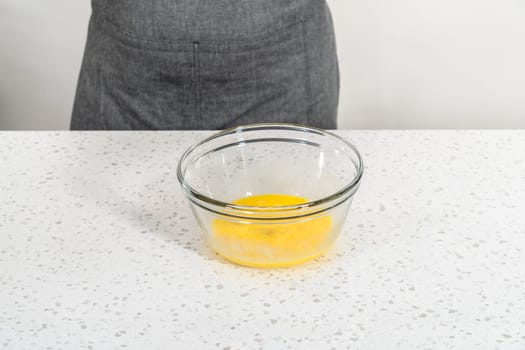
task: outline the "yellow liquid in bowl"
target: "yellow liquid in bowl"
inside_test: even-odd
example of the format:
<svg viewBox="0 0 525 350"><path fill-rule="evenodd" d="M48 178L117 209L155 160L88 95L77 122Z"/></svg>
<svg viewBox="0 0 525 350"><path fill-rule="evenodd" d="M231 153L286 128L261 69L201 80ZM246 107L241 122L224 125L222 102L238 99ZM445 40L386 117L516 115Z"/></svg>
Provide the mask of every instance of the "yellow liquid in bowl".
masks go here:
<svg viewBox="0 0 525 350"><path fill-rule="evenodd" d="M222 256L231 261L242 265L254 267L284 267L299 264L312 259L322 254L329 240L332 226L332 218L327 215L307 217L289 222L278 220L262 220L236 219L214 219L212 223L212 231L211 243L214 249ZM240 198L232 202L233 204L249 206L270 207L283 206L302 204L308 202L305 198L281 194L265 194ZM258 214L253 214L254 219ZM264 217L268 217L267 212Z"/></svg>

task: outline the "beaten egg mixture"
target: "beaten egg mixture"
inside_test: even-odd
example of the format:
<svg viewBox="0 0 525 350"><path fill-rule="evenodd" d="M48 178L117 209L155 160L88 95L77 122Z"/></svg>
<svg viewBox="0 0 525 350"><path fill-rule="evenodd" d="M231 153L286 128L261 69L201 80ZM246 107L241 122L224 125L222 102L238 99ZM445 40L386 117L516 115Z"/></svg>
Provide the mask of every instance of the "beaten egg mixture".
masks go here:
<svg viewBox="0 0 525 350"><path fill-rule="evenodd" d="M325 215L319 216L296 219L292 221L276 220L265 220L235 219L238 221L231 221L226 218L214 219L212 223L213 236L211 238L211 244L218 253L230 261L246 266L259 267L280 267L289 266L301 263L319 256L326 247L332 226L331 216ZM264 215L255 213L251 215L255 218L268 217L271 207L295 205L307 203L307 199L296 196L281 194L264 194L240 198L231 203L246 206L269 207Z"/></svg>

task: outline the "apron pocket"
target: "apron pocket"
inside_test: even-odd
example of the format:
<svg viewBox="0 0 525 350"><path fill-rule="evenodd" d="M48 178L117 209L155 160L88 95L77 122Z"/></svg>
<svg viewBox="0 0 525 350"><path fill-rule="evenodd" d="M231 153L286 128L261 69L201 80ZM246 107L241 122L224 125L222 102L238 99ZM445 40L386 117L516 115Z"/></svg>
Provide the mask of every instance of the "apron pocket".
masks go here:
<svg viewBox="0 0 525 350"><path fill-rule="evenodd" d="M215 42L209 41L176 41L168 42L147 40L118 35L111 31L106 31L106 53L101 70L101 86L100 113L106 129L175 129L180 130L203 129L221 129L238 125L265 122L282 122L308 124L311 99L310 67L306 49L305 26L302 19L290 25L271 33L255 36L252 40Z"/></svg>
<svg viewBox="0 0 525 350"><path fill-rule="evenodd" d="M159 130L166 129L193 129L196 125L194 120L196 103L195 96L195 73L193 43L178 43L175 50L156 50L129 44L113 38L109 42L110 50L101 68L101 87L100 112L107 129L128 129L132 130L149 129Z"/></svg>
<svg viewBox="0 0 525 350"><path fill-rule="evenodd" d="M199 115L203 126L208 129L220 129L245 124L265 122L281 122L309 124L308 103L310 99L310 88L308 60L305 49L304 21L299 21L291 25L268 35L260 36L249 42L200 42L198 52L199 71L198 82L200 102Z"/></svg>

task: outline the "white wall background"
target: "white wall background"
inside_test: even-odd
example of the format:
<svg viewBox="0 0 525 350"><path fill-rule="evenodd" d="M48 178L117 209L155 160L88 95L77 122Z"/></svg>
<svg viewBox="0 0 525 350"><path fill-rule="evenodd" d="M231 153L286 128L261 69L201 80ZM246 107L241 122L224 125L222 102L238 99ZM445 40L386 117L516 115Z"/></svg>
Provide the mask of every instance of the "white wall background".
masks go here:
<svg viewBox="0 0 525 350"><path fill-rule="evenodd" d="M339 120L342 128L525 128L525 0L328 0L333 12L338 42L342 84ZM90 8L90 0L0 0L0 129L67 129L85 38Z"/></svg>

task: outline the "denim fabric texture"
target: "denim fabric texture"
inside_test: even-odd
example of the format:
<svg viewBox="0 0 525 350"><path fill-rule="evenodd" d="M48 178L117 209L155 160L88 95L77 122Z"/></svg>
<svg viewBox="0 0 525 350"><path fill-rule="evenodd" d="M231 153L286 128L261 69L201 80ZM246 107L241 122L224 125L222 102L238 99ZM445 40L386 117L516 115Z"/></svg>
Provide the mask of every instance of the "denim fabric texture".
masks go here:
<svg viewBox="0 0 525 350"><path fill-rule="evenodd" d="M333 25L328 7L324 0L162 0L142 1L120 0L93 0L86 46L77 88L71 123L71 130L177 130L220 129L247 124L265 122L282 122L304 124L329 129L337 128L337 109L339 93L339 74Z"/></svg>

